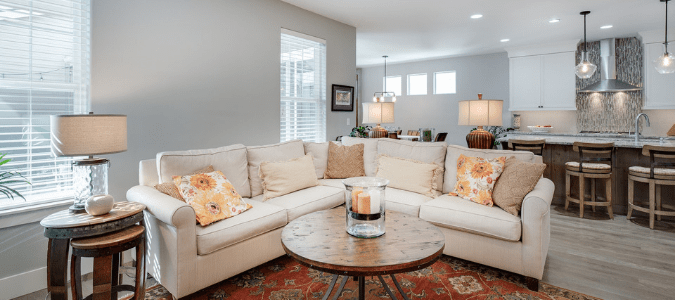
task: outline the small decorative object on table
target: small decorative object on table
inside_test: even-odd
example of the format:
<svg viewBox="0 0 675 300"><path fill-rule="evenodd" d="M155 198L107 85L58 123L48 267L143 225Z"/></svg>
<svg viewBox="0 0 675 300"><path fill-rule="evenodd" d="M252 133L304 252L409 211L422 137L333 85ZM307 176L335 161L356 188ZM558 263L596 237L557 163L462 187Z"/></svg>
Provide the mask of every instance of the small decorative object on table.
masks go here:
<svg viewBox="0 0 675 300"><path fill-rule="evenodd" d="M513 114L512 125L513 128L517 130L520 129L521 125L521 115L519 114Z"/></svg>
<svg viewBox="0 0 675 300"><path fill-rule="evenodd" d="M352 131L349 136L352 137L364 138L368 138L369 137L369 133L371 129L371 126L357 126L352 129Z"/></svg>
<svg viewBox="0 0 675 300"><path fill-rule="evenodd" d="M419 129L420 135L420 140L423 142L433 142L434 140L435 132L435 128L421 128Z"/></svg>
<svg viewBox="0 0 675 300"><path fill-rule="evenodd" d="M342 181L346 188L346 207L347 219L346 230L350 235L361 238L373 238L381 236L385 233L385 189L389 182L388 180L382 178L370 177L357 177L355 178L349 178Z"/></svg>
<svg viewBox="0 0 675 300"><path fill-rule="evenodd" d="M105 195L101 194L92 196L86 201L85 205L85 209L87 213L93 216L103 215L106 214L112 210L114 203L114 198L110 195Z"/></svg>
<svg viewBox="0 0 675 300"><path fill-rule="evenodd" d="M354 111L354 87L350 86L332 84L332 100L331 111Z"/></svg>

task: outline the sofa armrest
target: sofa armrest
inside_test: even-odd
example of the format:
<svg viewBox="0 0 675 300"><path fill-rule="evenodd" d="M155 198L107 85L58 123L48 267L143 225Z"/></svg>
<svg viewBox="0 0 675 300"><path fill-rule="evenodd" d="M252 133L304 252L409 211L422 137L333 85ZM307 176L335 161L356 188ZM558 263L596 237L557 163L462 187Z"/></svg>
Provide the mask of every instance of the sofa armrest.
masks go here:
<svg viewBox="0 0 675 300"><path fill-rule="evenodd" d="M524 275L538 279L542 279L547 254L550 240L550 207L554 192L555 186L551 180L542 177L531 192L525 196L521 210L522 234Z"/></svg>
<svg viewBox="0 0 675 300"><path fill-rule="evenodd" d="M160 192L152 187L140 185L127 190L127 200L143 204L147 207L147 211L163 222L174 227L195 226L196 216L194 209L186 203Z"/></svg>

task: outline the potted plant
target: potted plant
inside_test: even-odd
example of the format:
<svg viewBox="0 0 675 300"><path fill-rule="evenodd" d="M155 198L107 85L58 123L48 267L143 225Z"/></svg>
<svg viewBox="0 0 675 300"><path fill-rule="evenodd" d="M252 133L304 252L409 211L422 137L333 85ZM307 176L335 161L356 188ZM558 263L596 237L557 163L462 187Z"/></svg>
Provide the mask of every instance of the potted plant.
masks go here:
<svg viewBox="0 0 675 300"><path fill-rule="evenodd" d="M358 126L353 128L349 136L351 137L368 138L369 136L369 131L371 130L371 126Z"/></svg>
<svg viewBox="0 0 675 300"><path fill-rule="evenodd" d="M26 200L24 196L14 189L8 186L17 183L26 183L30 184L20 173L13 171L5 171L0 173L0 192L6 197L13 200L15 196L17 196L25 200ZM0 167L11 161L9 158L5 159L6 154L2 154L0 157Z"/></svg>

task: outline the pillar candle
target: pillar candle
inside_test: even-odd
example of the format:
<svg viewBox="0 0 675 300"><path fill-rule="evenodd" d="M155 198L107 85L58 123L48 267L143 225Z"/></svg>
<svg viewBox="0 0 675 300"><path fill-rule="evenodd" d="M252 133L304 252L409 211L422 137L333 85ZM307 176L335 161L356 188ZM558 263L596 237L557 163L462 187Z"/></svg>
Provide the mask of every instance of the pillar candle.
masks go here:
<svg viewBox="0 0 675 300"><path fill-rule="evenodd" d="M384 201L381 198L381 191L377 190L371 190L370 192L369 190L370 202L370 212L371 214L380 213L380 201Z"/></svg>
<svg viewBox="0 0 675 300"><path fill-rule="evenodd" d="M358 196L358 213L361 214L371 214L371 200L370 195L362 192Z"/></svg>
<svg viewBox="0 0 675 300"><path fill-rule="evenodd" d="M358 197L362 192L363 194L363 190L359 188L355 188L352 190L351 209L353 212L358 213Z"/></svg>

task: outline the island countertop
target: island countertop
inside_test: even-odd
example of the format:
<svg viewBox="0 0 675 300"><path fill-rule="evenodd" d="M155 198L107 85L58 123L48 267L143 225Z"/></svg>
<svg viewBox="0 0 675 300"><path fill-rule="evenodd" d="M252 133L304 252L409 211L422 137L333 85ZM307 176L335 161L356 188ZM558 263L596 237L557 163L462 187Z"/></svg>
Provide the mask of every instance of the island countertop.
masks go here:
<svg viewBox="0 0 675 300"><path fill-rule="evenodd" d="M596 143L602 143L615 142L615 147L626 148L641 148L645 145L655 145L675 147L675 137L659 137L641 136L639 142L635 144L635 136L624 134L600 133L549 133L518 132L510 132L504 137L497 139L498 142L506 142L510 139L519 139L528 140L545 139L547 144L566 145L571 145L575 142Z"/></svg>

